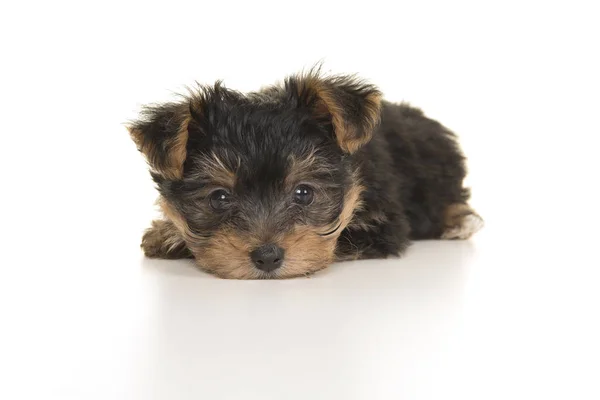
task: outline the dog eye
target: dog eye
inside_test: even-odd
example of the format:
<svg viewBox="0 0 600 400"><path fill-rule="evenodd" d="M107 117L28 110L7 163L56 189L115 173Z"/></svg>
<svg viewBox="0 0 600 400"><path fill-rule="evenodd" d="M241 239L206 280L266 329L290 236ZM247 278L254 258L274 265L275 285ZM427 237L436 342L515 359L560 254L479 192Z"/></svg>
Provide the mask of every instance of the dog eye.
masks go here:
<svg viewBox="0 0 600 400"><path fill-rule="evenodd" d="M294 200L297 204L306 205L310 204L314 197L314 192L312 188L306 185L299 185L294 191Z"/></svg>
<svg viewBox="0 0 600 400"><path fill-rule="evenodd" d="M230 194L226 191L222 189L218 189L220 190L216 190L210 194L209 199L210 206L215 210L220 211L227 209L230 205L231 201Z"/></svg>

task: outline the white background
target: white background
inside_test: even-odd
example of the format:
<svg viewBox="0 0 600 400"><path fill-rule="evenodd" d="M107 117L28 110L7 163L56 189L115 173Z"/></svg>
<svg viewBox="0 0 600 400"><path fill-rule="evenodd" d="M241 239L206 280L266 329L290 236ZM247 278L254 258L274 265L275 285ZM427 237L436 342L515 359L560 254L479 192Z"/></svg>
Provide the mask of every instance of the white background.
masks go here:
<svg viewBox="0 0 600 400"><path fill-rule="evenodd" d="M0 399L596 399L600 398L599 162L599 13L593 1L411 2L256 2L125 2L20 1L0 5L0 164L2 175L0 249ZM141 104L168 99L186 84L224 79L231 88L254 90L323 59L331 72L356 72L380 86L388 100L412 102L459 134L470 161L473 204L486 220L486 228L470 242L424 242L413 245L403 259L338 264L310 278L281 281L229 281L213 278L185 262L144 260L139 248L140 234L153 217L155 194L144 163L121 124L134 117Z"/></svg>

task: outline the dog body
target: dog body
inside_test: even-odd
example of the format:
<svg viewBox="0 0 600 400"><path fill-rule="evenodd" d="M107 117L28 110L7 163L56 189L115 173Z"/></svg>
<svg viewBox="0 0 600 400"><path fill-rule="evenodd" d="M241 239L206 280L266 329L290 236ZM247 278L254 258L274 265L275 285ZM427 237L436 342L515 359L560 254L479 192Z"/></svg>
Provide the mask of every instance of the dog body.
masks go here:
<svg viewBox="0 0 600 400"><path fill-rule="evenodd" d="M316 70L306 74L289 77L283 83L245 94L227 89L220 84L195 90L181 102L147 107L140 120L130 125L131 136L147 159L160 194L159 203L165 215L165 220L155 221L141 242L146 256L164 258L195 258L200 267L221 277L243 279L284 278L308 274L324 268L333 261L385 257L402 253L412 239L466 239L482 226L482 220L468 205L469 191L462 186L466 171L464 158L453 133L415 108L383 101L377 88L353 77L343 76L323 77Z"/></svg>

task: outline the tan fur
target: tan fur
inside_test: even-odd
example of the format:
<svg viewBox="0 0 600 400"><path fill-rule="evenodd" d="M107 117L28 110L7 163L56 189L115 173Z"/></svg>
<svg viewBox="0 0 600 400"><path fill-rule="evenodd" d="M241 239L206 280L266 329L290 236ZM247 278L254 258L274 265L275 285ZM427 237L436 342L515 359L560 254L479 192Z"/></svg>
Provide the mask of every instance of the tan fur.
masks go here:
<svg viewBox="0 0 600 400"><path fill-rule="evenodd" d="M344 205L343 209L340 215L340 219L342 222L342 229L346 227L351 221L354 215L354 213L362 207L361 194L365 189L358 181L358 179L355 175L354 179L354 183L348 191L345 196Z"/></svg>
<svg viewBox="0 0 600 400"><path fill-rule="evenodd" d="M172 222L168 220L154 220L151 227L147 229L143 236L141 246L146 256L150 258L180 258L189 257L192 255L186 250L186 246L182 236L178 230Z"/></svg>
<svg viewBox="0 0 600 400"><path fill-rule="evenodd" d="M374 131L380 121L381 115L381 108L382 94L378 93L371 93L365 98L366 106L365 106L367 126L362 127L367 133L366 137L361 138L361 140L351 140L348 144L349 152L352 153L356 151L360 147L371 140Z"/></svg>
<svg viewBox="0 0 600 400"><path fill-rule="evenodd" d="M199 267L220 277L232 279L257 279L264 275L261 271L254 268L250 265L249 253L252 246L247 238L243 238L232 232L224 230L215 234L207 241L203 238L197 237L190 229L183 217L162 197L158 202L165 216L171 220L187 243L188 247L196 259Z"/></svg>
<svg viewBox="0 0 600 400"><path fill-rule="evenodd" d="M161 197L156 201L161 210L167 219L173 223L173 224L181 234L185 241L191 241L195 240L196 236L191 231L187 223L181 214L175 210L169 202L162 197Z"/></svg>
<svg viewBox="0 0 600 400"><path fill-rule="evenodd" d="M256 246L247 239L241 236L236 232L224 230L214 235L203 249L201 255L198 259L198 263L200 267L221 277L232 279L257 279L264 275L263 272L253 267L249 255L250 251Z"/></svg>
<svg viewBox="0 0 600 400"><path fill-rule="evenodd" d="M335 132L337 142L341 149L348 153L352 154L362 146L371 140L373 131L380 118L381 94L371 94L366 97L367 126L358 127L348 123L343 117L343 110L342 105L338 104L335 98L334 89L322 80L314 76L307 76L304 81L304 85L299 86L300 95L304 91L310 91L314 92L319 100L316 109L317 113L323 115L327 114L331 116L332 122ZM364 134L357 133L357 129L364 129Z"/></svg>
<svg viewBox="0 0 600 400"><path fill-rule="evenodd" d="M352 224L352 220L355 212L360 210L362 207L361 195L365 188L358 183L358 179L355 175L354 181L356 182L346 194L344 206L340 218L343 222L342 226L339 230L336 236L336 242L343 229L344 228ZM347 255L343 257L336 256L337 261L358 260L361 255L357 248L357 252L352 256Z"/></svg>
<svg viewBox="0 0 600 400"><path fill-rule="evenodd" d="M284 238L279 245L286 250L284 264L276 273L278 276L293 277L313 273L328 266L333 260L338 235L333 235L324 237L320 235L314 227L302 226L295 229Z"/></svg>
<svg viewBox="0 0 600 400"><path fill-rule="evenodd" d="M164 172L166 177L173 179L180 179L183 175L183 165L186 159L187 155L186 147L189 135L188 132L188 127L191 117L186 115L176 136L171 145L170 158L169 156L170 165L166 171Z"/></svg>
<svg viewBox="0 0 600 400"><path fill-rule="evenodd" d="M180 127L175 137L168 140L164 145L169 150L166 165L159 168L152 165L151 166L156 172L168 179L180 179L183 175L183 165L187 156L186 147L188 139L188 126L191 119L188 107L181 107L180 112L180 119L181 117ZM132 139L136 144L139 150L144 154L148 161L152 160L153 156L157 150L154 143L144 140L143 132L139 130L130 127L128 129Z"/></svg>
<svg viewBox="0 0 600 400"><path fill-rule="evenodd" d="M458 203L447 207L444 217L444 223L445 227L443 232L441 238L450 240L455 239L467 239L482 228L484 224L483 220L468 204Z"/></svg>
<svg viewBox="0 0 600 400"><path fill-rule="evenodd" d="M330 171L323 168L319 169L314 167L322 164L317 161L317 156L313 150L308 155L300 159L293 156L289 157L289 172L285 179L285 185L288 190L292 190L294 186L300 183L300 182L309 181L311 176L324 172L327 173Z"/></svg>
<svg viewBox="0 0 600 400"><path fill-rule="evenodd" d="M172 223L196 259L199 266L204 269L221 277L233 279L258 279L270 277L287 278L313 273L328 266L335 258L335 251L337 240L342 231L351 221L355 211L361 207L360 195L364 189L357 181L347 192L344 201L344 206L337 221L327 227L298 226L288 233L280 237L272 238L273 242L285 250L284 264L271 275L257 269L252 265L249 256L251 250L265 243L256 235L248 235L225 229L213 235L209 240L195 236L183 218L164 198L160 198L158 202L164 214ZM335 233L325 236L321 235L339 226Z"/></svg>
<svg viewBox="0 0 600 400"><path fill-rule="evenodd" d="M364 188L357 181L348 191L345 196L343 209L337 221L333 224L325 229L321 229L317 230L311 227L306 227L298 228L284 239L282 248L286 249L286 256L285 261L280 273L291 274L290 276L296 276L315 272L328 266L331 262L335 261L335 250L339 236L344 229L350 224L355 212L363 206L360 198ZM319 236L339 226L335 233L325 236Z"/></svg>
<svg viewBox="0 0 600 400"><path fill-rule="evenodd" d="M219 159L217 155L211 152L211 158L204 159L201 168L204 174L206 174L210 176L213 183L221 186L225 188L231 189L235 186L236 177L235 172L228 168L223 161ZM240 162L238 159L238 163Z"/></svg>
<svg viewBox="0 0 600 400"><path fill-rule="evenodd" d="M471 214L473 211L469 205L462 203L455 203L457 204L452 204L447 207L444 214L444 222L446 226L454 226L460 223L460 219L465 215Z"/></svg>

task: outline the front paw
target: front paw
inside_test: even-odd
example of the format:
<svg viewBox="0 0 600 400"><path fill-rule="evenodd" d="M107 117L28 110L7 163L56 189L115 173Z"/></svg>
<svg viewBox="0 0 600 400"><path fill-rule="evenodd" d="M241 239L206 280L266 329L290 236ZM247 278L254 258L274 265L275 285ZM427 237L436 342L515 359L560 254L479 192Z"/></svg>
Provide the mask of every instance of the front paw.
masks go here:
<svg viewBox="0 0 600 400"><path fill-rule="evenodd" d="M153 258L173 259L188 258L192 258L192 254L187 248L185 243L179 233L170 221L154 220L150 228L146 230L142 238L141 247L146 257Z"/></svg>
<svg viewBox="0 0 600 400"><path fill-rule="evenodd" d="M164 241L160 233L154 226L156 222L153 222L153 227L146 230L142 238L142 242L140 246L142 249L146 257L153 258L161 258L166 253L166 249L164 249Z"/></svg>

